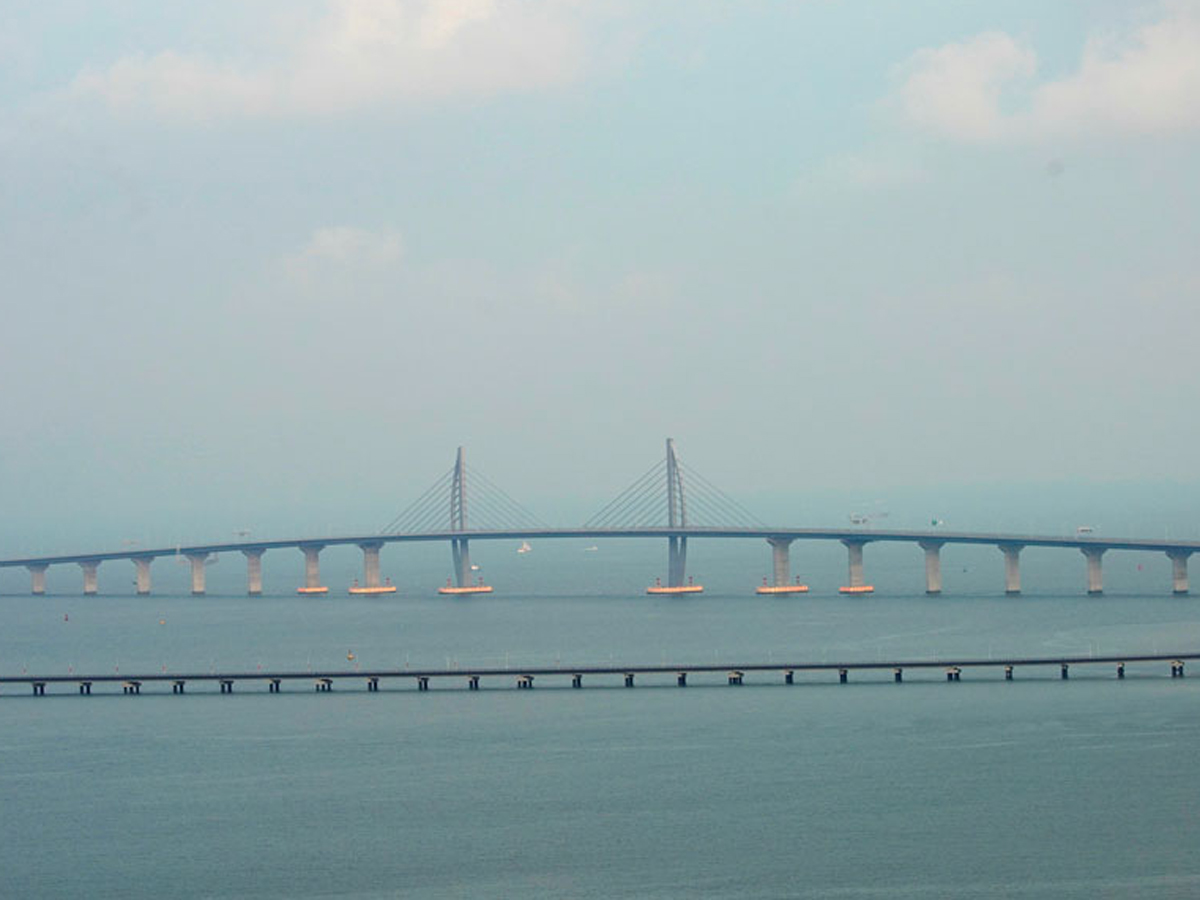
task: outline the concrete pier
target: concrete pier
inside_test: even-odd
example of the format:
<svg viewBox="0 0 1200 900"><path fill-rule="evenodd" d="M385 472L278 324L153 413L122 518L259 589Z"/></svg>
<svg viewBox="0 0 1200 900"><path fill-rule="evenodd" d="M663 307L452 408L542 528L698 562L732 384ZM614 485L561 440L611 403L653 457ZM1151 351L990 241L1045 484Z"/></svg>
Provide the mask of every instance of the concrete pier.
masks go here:
<svg viewBox="0 0 1200 900"><path fill-rule="evenodd" d="M150 565L152 561L153 557L136 557L133 559L136 569L136 591L138 595L149 595L151 591L151 586Z"/></svg>
<svg viewBox="0 0 1200 900"><path fill-rule="evenodd" d="M687 687L687 672L682 671L677 673L677 687Z"/></svg>
<svg viewBox="0 0 1200 900"><path fill-rule="evenodd" d="M630 688L634 687L635 683L635 674L630 672L624 673L624 681L625 687Z"/></svg>
<svg viewBox="0 0 1200 900"><path fill-rule="evenodd" d="M581 673L574 673L572 676L572 689L582 689L582 677L583 677Z"/></svg>
<svg viewBox="0 0 1200 900"><path fill-rule="evenodd" d="M99 561L83 561L79 562L83 575L83 593L86 595L95 595L98 591L98 576L97 576Z"/></svg>
<svg viewBox="0 0 1200 900"><path fill-rule="evenodd" d="M305 557L305 577L304 592L321 592L322 588L319 567L319 555L324 546L323 544L306 544L299 546Z"/></svg>
<svg viewBox="0 0 1200 900"><path fill-rule="evenodd" d="M1009 595L1019 595L1021 591L1019 556L1023 546L1015 544L1002 544L998 547L1004 555L1005 569L1005 593Z"/></svg>
<svg viewBox="0 0 1200 900"><path fill-rule="evenodd" d="M1087 594L1092 595L1099 595L1103 593L1102 558L1106 548L1100 547L1087 547L1081 549L1087 560Z"/></svg>
<svg viewBox="0 0 1200 900"><path fill-rule="evenodd" d="M372 542L359 545L364 555L364 587L369 588L377 588L381 586L380 567L380 552L383 542Z"/></svg>
<svg viewBox="0 0 1200 900"><path fill-rule="evenodd" d="M471 585L471 568L469 544L468 539L453 539L451 542L455 587L464 588Z"/></svg>
<svg viewBox="0 0 1200 900"><path fill-rule="evenodd" d="M779 587L788 585L790 578L790 546L793 539L772 537L767 539L772 549L772 568L773 586Z"/></svg>
<svg viewBox="0 0 1200 900"><path fill-rule="evenodd" d="M942 585L940 561L940 550L944 542L934 541L922 541L918 543L925 553L926 595L936 595L942 593Z"/></svg>
<svg viewBox="0 0 1200 900"><path fill-rule="evenodd" d="M668 551L668 587L682 587L685 583L686 573L687 537L670 537Z"/></svg>
<svg viewBox="0 0 1200 900"><path fill-rule="evenodd" d="M1178 595L1185 595L1189 593L1188 562L1191 552L1183 550L1177 550L1166 553L1172 562L1173 586L1173 594Z"/></svg>
<svg viewBox="0 0 1200 900"><path fill-rule="evenodd" d="M247 565L248 596L260 596L263 588L262 575L262 556L265 550L259 549L246 549L242 551L246 558Z"/></svg>
<svg viewBox="0 0 1200 900"><path fill-rule="evenodd" d="M869 593L874 591L873 586L866 584L864 576L863 555L864 540L841 540L848 551L848 585L840 588L840 593Z"/></svg>
<svg viewBox="0 0 1200 900"><path fill-rule="evenodd" d="M188 554L186 558L190 561L191 569L191 595L196 596L203 596L206 592L206 565L208 557L208 553L199 553L195 554Z"/></svg>
<svg viewBox="0 0 1200 900"><path fill-rule="evenodd" d="M27 567L31 576L31 590L33 595L44 595L46 591L46 584L45 577L48 565L31 565Z"/></svg>

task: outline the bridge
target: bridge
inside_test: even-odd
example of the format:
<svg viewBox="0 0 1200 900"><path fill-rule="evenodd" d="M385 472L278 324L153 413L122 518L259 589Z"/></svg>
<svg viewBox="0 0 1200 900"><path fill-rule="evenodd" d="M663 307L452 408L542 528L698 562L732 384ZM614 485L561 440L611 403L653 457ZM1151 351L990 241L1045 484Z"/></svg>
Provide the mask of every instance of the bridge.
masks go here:
<svg viewBox="0 0 1200 900"><path fill-rule="evenodd" d="M545 524L481 474L467 467L463 448L459 447L454 466L390 523L377 532L336 536L224 542L0 559L0 568L24 567L30 572L32 594L45 594L48 567L75 564L81 568L84 595L98 594L98 568L103 562L130 561L134 564L137 594L151 593L151 562L164 556L186 559L191 565L191 592L197 596L206 593L206 567L219 553L242 553L246 558L248 595L263 593L262 555L270 550L300 550L304 559L304 583L300 593L325 593L329 589L320 582L320 551L335 545L357 545L363 553L363 578L351 593L391 593L396 588L381 578L380 552L385 543L448 542L451 548L453 583L439 589L442 593L461 594L491 591L491 586L472 581L470 541L635 538L667 541L667 579L646 589L651 593L684 594L703 590L685 574L689 539L753 539L766 541L771 551L771 579L755 589L761 594L805 593L809 588L791 575L790 548L795 541L833 541L843 543L848 555L847 582L838 589L845 594L873 592L864 572L864 548L871 543L910 543L924 552L926 593L936 595L942 592L941 551L945 545L985 545L997 547L1003 557L1004 591L1012 596L1021 593L1020 552L1027 547L1076 549L1086 558L1086 593L1103 593L1103 555L1111 550L1165 553L1172 563L1172 593L1182 595L1189 593L1188 560L1200 547L1200 541L1103 537L1088 533L1068 536L950 531L943 529L810 528L766 525L714 485L683 464L671 439L666 439L666 456L581 526L556 527ZM479 487L468 497L468 485Z"/></svg>
<svg viewBox="0 0 1200 900"><path fill-rule="evenodd" d="M1126 665L1168 662L1171 678L1184 678L1185 661L1200 659L1200 653L1032 657L925 659L878 661L804 662L749 662L733 665L700 664L525 667L518 669L489 667L302 671L234 671L219 673L152 673L136 675L94 674L0 676L0 685L24 685L30 687L34 696L45 696L48 686L73 685L81 696L91 695L93 685L120 685L124 694L140 694L144 685L170 683L173 694L183 695L188 683L217 684L221 694L232 694L236 683L266 685L269 693L280 693L284 682L310 682L317 692L331 692L335 681L364 683L368 692L378 692L382 680L414 683L418 691L428 691L432 680L464 682L469 690L479 690L483 678L512 680L518 689L532 689L536 678L571 678L571 688L582 688L584 677L620 677L627 688L634 687L638 676L673 676L678 687L687 687L689 675L726 674L728 685L743 685L746 673L782 675L783 684L794 685L796 673L837 673L839 684L849 684L850 672L890 672L894 682L902 683L905 670L928 671L943 670L946 682L959 682L965 669L1002 669L1005 682L1014 680L1016 669L1057 669L1061 680L1067 680L1072 667L1113 665L1117 680L1126 678Z"/></svg>

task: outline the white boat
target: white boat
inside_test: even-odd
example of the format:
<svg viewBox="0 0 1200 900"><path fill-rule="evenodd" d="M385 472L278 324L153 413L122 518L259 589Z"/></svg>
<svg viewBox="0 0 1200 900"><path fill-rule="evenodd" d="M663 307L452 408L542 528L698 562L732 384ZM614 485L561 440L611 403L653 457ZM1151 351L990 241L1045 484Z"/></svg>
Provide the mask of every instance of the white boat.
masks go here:
<svg viewBox="0 0 1200 900"><path fill-rule="evenodd" d="M524 554L530 552L532 548L527 541L523 541L517 550L518 554Z"/></svg>

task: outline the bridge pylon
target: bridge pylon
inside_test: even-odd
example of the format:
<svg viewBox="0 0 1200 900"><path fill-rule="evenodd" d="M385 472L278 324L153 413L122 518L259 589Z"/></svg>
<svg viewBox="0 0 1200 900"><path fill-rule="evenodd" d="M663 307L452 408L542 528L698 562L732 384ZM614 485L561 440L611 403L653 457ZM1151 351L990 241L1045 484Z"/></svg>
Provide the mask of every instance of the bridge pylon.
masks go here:
<svg viewBox="0 0 1200 900"><path fill-rule="evenodd" d="M464 448L460 446L457 450L456 460L451 483L450 500L450 531L455 532L463 532L467 530L467 485ZM460 589L468 588L470 581L471 565L468 539L464 537L452 539L451 544L455 584Z"/></svg>
<svg viewBox="0 0 1200 900"><path fill-rule="evenodd" d="M460 446L457 451L454 465L409 506L378 533L385 542L390 536L427 534L450 540L453 571L445 586L438 589L440 594L463 594L488 593L493 590L477 575L471 578L478 568L471 563L469 535L481 532L510 531L519 537L523 531L543 531L549 527L480 472L469 467L465 460L465 448ZM468 504L468 481L473 488ZM383 591L377 587L368 590Z"/></svg>

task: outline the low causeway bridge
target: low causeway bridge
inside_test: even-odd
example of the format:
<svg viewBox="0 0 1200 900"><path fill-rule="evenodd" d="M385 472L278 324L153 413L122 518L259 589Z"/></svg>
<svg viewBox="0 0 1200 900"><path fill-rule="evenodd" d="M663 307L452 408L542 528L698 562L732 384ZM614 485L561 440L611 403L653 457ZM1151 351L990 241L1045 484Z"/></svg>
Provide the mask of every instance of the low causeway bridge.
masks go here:
<svg viewBox="0 0 1200 900"><path fill-rule="evenodd" d="M543 523L480 474L466 467L463 448L459 448L454 467L393 521L377 532L331 537L233 541L0 559L0 568L24 567L30 572L32 594L45 594L47 568L59 565L79 565L85 594L97 594L99 565L115 560L134 563L137 594L150 594L152 561L173 556L191 563L191 593L202 596L206 590L206 566L221 553L242 553L246 558L248 594L262 594L262 554L272 550L300 550L304 557L303 593L323 593L319 559L322 550L333 545L357 545L363 553L363 580L351 593L389 593L396 589L381 579L380 552L384 544L437 541L450 544L454 583L440 590L444 593L479 593L492 588L473 581L469 542L631 538L666 540L668 553L666 579L647 590L652 593L693 593L703 589L686 578L687 542L697 539L754 539L766 541L771 551L771 578L757 589L760 593L805 593L807 586L792 578L789 551L795 541L835 541L844 544L848 554L847 583L839 589L848 594L872 592L864 570L864 549L869 543L896 542L914 544L924 553L926 593L942 592L941 549L947 545L990 545L1003 555L1004 589L1007 594L1021 593L1020 554L1027 547L1076 549L1086 558L1086 592L1103 593L1103 554L1113 550L1164 553L1172 563L1171 589L1176 595L1189 593L1188 560L1200 547L1200 541L1105 537L1082 533L1066 536L951 531L943 529L811 528L768 526L679 460L672 440L666 440L666 457L580 527L553 527ZM479 487L470 499L475 521L468 520L468 480Z"/></svg>
<svg viewBox="0 0 1200 900"><path fill-rule="evenodd" d="M365 685L367 692L378 692L384 680L414 685L418 691L428 691L432 680L463 684L470 690L479 690L483 678L506 681L519 689L532 689L536 678L569 680L572 688L582 688L584 678L620 678L627 689L635 686L637 676L672 676L679 687L687 687L689 675L724 674L729 685L742 685L747 674L782 676L783 684L794 685L796 673L837 674L840 684L848 684L851 672L890 672L894 682L901 683L906 669L920 672L943 671L947 682L959 682L964 670L1002 670L1005 681L1014 681L1016 668L1057 670L1061 679L1067 680L1072 667L1114 666L1116 679L1125 679L1126 665L1168 663L1171 678L1183 678L1185 661L1200 660L1200 653L1078 656L893 660L869 662L823 662L669 665L496 668L492 667L467 668L241 672L215 673L158 673L139 675L0 676L0 687L15 685L31 687L34 696L44 696L49 686L74 686L80 695L91 695L93 686L120 686L124 694L140 694L143 686L171 684L172 694L183 695L189 682L218 686L220 694L232 694L235 684L265 685L269 693L281 693L283 683L310 683L317 692L331 692L335 682Z"/></svg>

